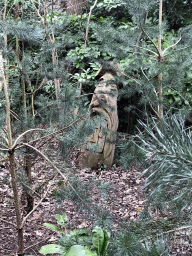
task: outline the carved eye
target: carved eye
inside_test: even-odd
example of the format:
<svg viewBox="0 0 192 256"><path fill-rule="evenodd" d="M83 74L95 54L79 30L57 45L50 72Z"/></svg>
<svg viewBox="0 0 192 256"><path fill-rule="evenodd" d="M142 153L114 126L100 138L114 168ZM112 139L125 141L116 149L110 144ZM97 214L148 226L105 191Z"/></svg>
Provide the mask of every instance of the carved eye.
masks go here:
<svg viewBox="0 0 192 256"><path fill-rule="evenodd" d="M104 78L102 76L99 80L99 82L102 81L104 81Z"/></svg>

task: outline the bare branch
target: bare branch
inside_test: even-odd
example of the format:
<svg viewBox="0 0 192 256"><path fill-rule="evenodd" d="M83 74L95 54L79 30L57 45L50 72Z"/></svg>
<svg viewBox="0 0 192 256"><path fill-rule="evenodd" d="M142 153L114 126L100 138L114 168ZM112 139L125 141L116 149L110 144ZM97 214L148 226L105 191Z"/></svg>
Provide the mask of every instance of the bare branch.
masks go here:
<svg viewBox="0 0 192 256"><path fill-rule="evenodd" d="M0 135L0 137L2 137L6 142L8 145L8 139L2 135Z"/></svg>
<svg viewBox="0 0 192 256"><path fill-rule="evenodd" d="M159 55L155 52L147 48L141 47L137 45L134 45L135 47L140 48L152 53L157 56ZM138 54L137 51L136 53Z"/></svg>
<svg viewBox="0 0 192 256"><path fill-rule="evenodd" d="M154 78L154 77L150 79L148 78L144 72L142 68L141 69L141 70L143 74L146 78L149 83L150 81L151 80ZM151 86L153 87L154 94L155 92L156 97L158 97L158 95L154 87L155 86ZM156 76L157 76L157 75L156 74Z"/></svg>
<svg viewBox="0 0 192 256"><path fill-rule="evenodd" d="M40 198L41 198L40 194L37 193L37 192L27 185L25 183L21 182L21 184L24 184L22 185L30 190Z"/></svg>
<svg viewBox="0 0 192 256"><path fill-rule="evenodd" d="M182 37L180 37L178 41L174 44L166 48L163 52L163 54L170 48L174 47L175 46L181 41Z"/></svg>
<svg viewBox="0 0 192 256"><path fill-rule="evenodd" d="M29 132L36 131L46 131L44 129L36 128L35 129L31 129L26 131L18 136L18 137L15 141L12 147L13 150L16 146L18 142L23 136Z"/></svg>
<svg viewBox="0 0 192 256"><path fill-rule="evenodd" d="M16 228L17 228L17 225L13 224L15 223L9 222L7 221L2 219L2 216L0 220L1 221L2 221L6 223L10 224Z"/></svg>
<svg viewBox="0 0 192 256"><path fill-rule="evenodd" d="M1 148L0 148L0 151L7 151L8 153L9 149Z"/></svg>
<svg viewBox="0 0 192 256"><path fill-rule="evenodd" d="M42 81L39 86L33 93L35 94L40 88L44 86L44 84L46 84L48 80L46 77L42 80Z"/></svg>
<svg viewBox="0 0 192 256"><path fill-rule="evenodd" d="M29 143L33 143L46 138L50 136L52 136L58 133L62 132L66 129L67 129L79 121L84 117L82 115L81 117L77 119L67 126L50 134L44 136L40 138L36 139L32 141L27 142Z"/></svg>
<svg viewBox="0 0 192 256"><path fill-rule="evenodd" d="M36 148L27 143L20 143L24 146L26 146L32 149L38 153L53 167L62 177L69 185L70 187L81 201L83 204L90 208L89 205L86 204L86 203L79 195L71 184L68 179L54 164L48 157L39 150ZM31 213L29 213L23 221L23 223L25 219L26 221L27 216Z"/></svg>
<svg viewBox="0 0 192 256"><path fill-rule="evenodd" d="M89 29L89 24L92 12L92 11L95 7L97 3L98 0L95 0L94 4L90 9L89 15L87 23L86 32L85 37L85 41L84 48L88 47L87 46L88 37Z"/></svg>
<svg viewBox="0 0 192 256"><path fill-rule="evenodd" d="M158 53L157 55L161 56L161 54L156 44L155 43L147 33L143 28L141 28L142 30L152 43L156 49Z"/></svg>
<svg viewBox="0 0 192 256"><path fill-rule="evenodd" d="M136 82L138 84L142 86L136 79L130 76L125 74L121 71L120 72L121 74Z"/></svg>
<svg viewBox="0 0 192 256"><path fill-rule="evenodd" d="M157 116L159 120L159 115L155 109L153 107L149 101L149 104L151 108Z"/></svg>
<svg viewBox="0 0 192 256"><path fill-rule="evenodd" d="M37 13L41 20L42 24L44 24L44 20L39 11L36 7L33 0L30 0Z"/></svg>
<svg viewBox="0 0 192 256"><path fill-rule="evenodd" d="M25 222L30 215L35 211L45 198L46 197L48 192L51 187L53 182L49 182L51 183L49 184L47 189L43 196L36 206L29 212L23 220L21 225L21 229L22 228ZM56 177L55 175L55 177L54 180Z"/></svg>

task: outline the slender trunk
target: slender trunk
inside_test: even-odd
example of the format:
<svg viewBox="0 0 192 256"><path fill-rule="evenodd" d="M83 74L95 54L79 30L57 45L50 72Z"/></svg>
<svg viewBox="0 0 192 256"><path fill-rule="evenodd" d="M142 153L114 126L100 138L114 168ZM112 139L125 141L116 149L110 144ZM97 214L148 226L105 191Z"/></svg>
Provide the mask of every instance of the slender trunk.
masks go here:
<svg viewBox="0 0 192 256"><path fill-rule="evenodd" d="M23 232L22 223L20 205L19 195L18 191L16 174L15 167L15 158L14 153L11 149L9 152L9 161L11 178L11 182L13 191L15 208L16 214L17 225L18 235L18 250L17 252L19 256L23 256L24 254L24 249Z"/></svg>
<svg viewBox="0 0 192 256"><path fill-rule="evenodd" d="M57 100L58 108L59 106L58 102L59 104L60 85L60 79L55 78L54 80L55 86L56 100ZM54 70L56 70L56 66L58 65L57 57L57 53L55 49L53 49L52 52L52 61L54 68ZM53 44L55 40L54 41L54 36L52 42Z"/></svg>
<svg viewBox="0 0 192 256"><path fill-rule="evenodd" d="M163 99L162 82L162 73L159 73L158 76L158 83L159 87L158 94L158 115L159 119L162 119L163 117ZM161 43L161 33L159 35L158 42L158 46L159 56L158 60L161 65L162 60L162 56ZM161 32L162 17L162 0L160 0L159 7L159 28Z"/></svg>
<svg viewBox="0 0 192 256"><path fill-rule="evenodd" d="M16 48L16 55L19 67L20 67L21 73L22 94L23 98L24 119L24 129L27 129L27 121L28 123L27 116L27 112L26 93L26 89L24 77L22 71L22 67L20 64L20 55L18 50L17 52L17 46ZM32 184L31 165L31 163L30 149L26 147L26 151L24 155L24 170L27 176L29 188ZM26 192L27 204L27 205L26 209L27 213L33 209L34 202L34 198L31 196L29 192ZM24 137L24 142L27 143L28 143L28 138L27 133ZM23 44L23 49L22 58L24 58L24 46ZM19 45L19 39L18 41L16 37L16 41Z"/></svg>
<svg viewBox="0 0 192 256"><path fill-rule="evenodd" d="M5 67L3 67L3 63L1 63L2 71L1 69L2 74L2 78L4 87L4 91L6 103L6 122L7 132L8 142L9 152L8 150L9 158L9 169L11 177L11 182L13 191L14 201L16 216L17 223L18 237L18 250L17 252L19 256L23 256L24 254L24 247L23 232L21 215L20 204L19 195L18 191L16 174L15 165L15 159L14 152L12 149L12 136L11 125L10 110L9 91L8 93L9 81L9 70L8 61L5 61ZM4 3L4 10L3 19L5 20L6 18L7 0L5 0ZM4 40L5 46L7 49L7 36L5 32L4 34Z"/></svg>
<svg viewBox="0 0 192 256"><path fill-rule="evenodd" d="M4 91L6 103L6 121L8 140L9 152L9 162L11 178L11 182L13 191L15 208L17 222L18 238L18 254L19 256L23 256L24 254L24 247L23 234L23 230L21 227L22 222L21 215L20 204L19 195L18 191L16 174L15 165L15 159L14 152L12 149L12 137L11 126L10 109L10 105L8 89L8 65L6 65L4 74L3 75Z"/></svg>
<svg viewBox="0 0 192 256"><path fill-rule="evenodd" d="M26 147L24 157L24 170L27 176L28 180L29 188L32 184L32 180L31 167L31 160L30 149ZM22 87L23 100L24 114L24 120L26 128L27 128L27 107L26 98L25 85L25 81L23 77L23 76L21 77ZM34 202L34 198L29 194L31 193L26 192L27 201L27 205L26 209L27 213L30 212L33 208ZM24 142L27 143L28 143L28 138L27 133L24 137Z"/></svg>
<svg viewBox="0 0 192 256"><path fill-rule="evenodd" d="M24 170L27 176L28 180L29 187L31 187L32 183L31 166L31 152L30 148L26 147L25 149L24 162ZM32 195L31 196L30 192L26 192L27 202L26 211L28 214L31 210L32 211L34 204L34 199ZM29 136L25 135L24 140L25 143L28 143L28 137Z"/></svg>

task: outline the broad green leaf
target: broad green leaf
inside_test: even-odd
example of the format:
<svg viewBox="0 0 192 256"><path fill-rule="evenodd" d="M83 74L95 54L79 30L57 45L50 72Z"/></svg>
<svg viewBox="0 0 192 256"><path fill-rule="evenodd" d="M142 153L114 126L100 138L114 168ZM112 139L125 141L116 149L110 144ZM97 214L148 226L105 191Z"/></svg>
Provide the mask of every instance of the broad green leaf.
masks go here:
<svg viewBox="0 0 192 256"><path fill-rule="evenodd" d="M63 255L66 256L98 256L95 254L87 248L80 245L74 245Z"/></svg>
<svg viewBox="0 0 192 256"><path fill-rule="evenodd" d="M63 248L59 245L55 244L49 244L44 246L40 249L39 253L44 254L56 253L60 253L61 255L62 251L61 248Z"/></svg>
<svg viewBox="0 0 192 256"><path fill-rule="evenodd" d="M55 216L56 220L57 218L57 223L62 226L66 225L65 224L68 220L67 216L65 213L61 215L57 214Z"/></svg>
<svg viewBox="0 0 192 256"><path fill-rule="evenodd" d="M85 252L85 256L96 256L98 255L92 252L92 251L85 247L84 246Z"/></svg>
<svg viewBox="0 0 192 256"><path fill-rule="evenodd" d="M71 247L70 248L65 254L65 256L85 256L85 250L83 246L79 245L74 245Z"/></svg>
<svg viewBox="0 0 192 256"><path fill-rule="evenodd" d="M100 256L104 256L106 252L109 242L110 236L110 232L109 232L104 229L103 230L104 236L104 240L102 250L100 254L102 255Z"/></svg>
<svg viewBox="0 0 192 256"><path fill-rule="evenodd" d="M92 241L95 251L96 249L97 254L101 254L100 253L102 250L103 245L104 241L104 234L103 229L97 226L93 229L92 234Z"/></svg>
<svg viewBox="0 0 192 256"><path fill-rule="evenodd" d="M53 230L61 233L64 234L64 232L59 228L53 224L48 223L44 223L45 226Z"/></svg>

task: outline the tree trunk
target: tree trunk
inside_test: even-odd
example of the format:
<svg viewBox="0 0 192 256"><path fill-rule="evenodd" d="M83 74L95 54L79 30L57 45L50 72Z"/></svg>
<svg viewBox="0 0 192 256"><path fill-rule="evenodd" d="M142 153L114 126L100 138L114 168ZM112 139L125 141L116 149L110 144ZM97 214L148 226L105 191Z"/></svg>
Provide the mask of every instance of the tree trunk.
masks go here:
<svg viewBox="0 0 192 256"><path fill-rule="evenodd" d="M15 167L15 159L14 152L12 149L12 137L11 126L10 109L10 105L8 89L8 66L6 62L5 71L5 73L3 68L2 72L3 71L1 75L2 75L4 87L4 91L6 103L6 122L7 132L8 142L9 152L8 150L9 156L9 168L11 176L11 181L13 192L15 208L16 217L17 221L18 239L18 254L19 256L23 256L24 254L24 248L23 233L23 229L21 223L22 223L21 216L20 203L18 190L17 185L17 181ZM5 42L7 42L7 37L5 34L4 37Z"/></svg>
<svg viewBox="0 0 192 256"><path fill-rule="evenodd" d="M18 238L18 250L17 252L19 256L23 256L24 254L24 249L23 232L21 216L20 203L18 190L17 185L17 181L15 167L15 158L14 153L13 151L9 151L9 168L11 176L11 182L13 191L15 208L17 224Z"/></svg>
<svg viewBox="0 0 192 256"><path fill-rule="evenodd" d="M82 4L87 0L67 0L67 14L69 15L73 15L73 14L77 15L81 15L83 11Z"/></svg>

